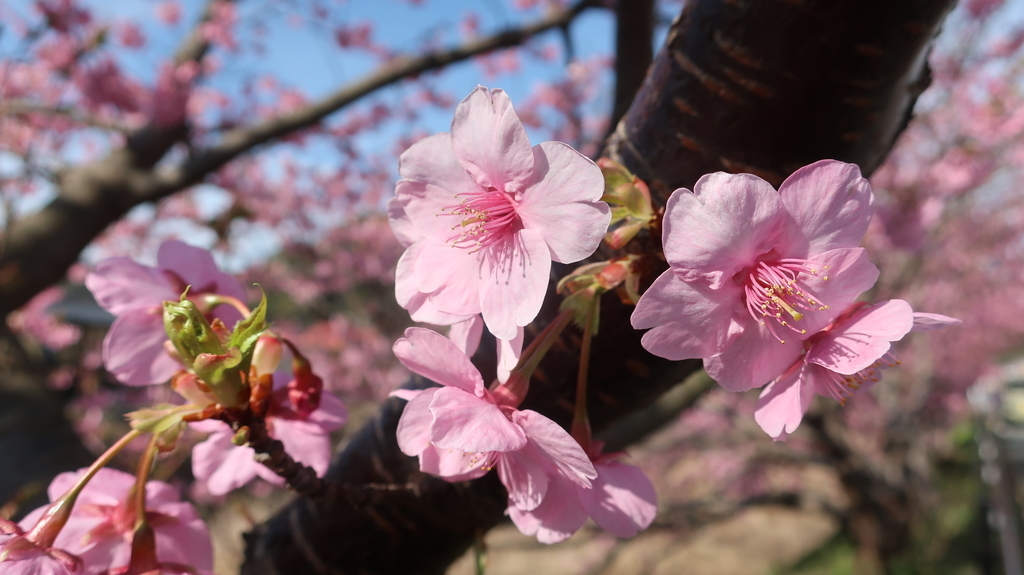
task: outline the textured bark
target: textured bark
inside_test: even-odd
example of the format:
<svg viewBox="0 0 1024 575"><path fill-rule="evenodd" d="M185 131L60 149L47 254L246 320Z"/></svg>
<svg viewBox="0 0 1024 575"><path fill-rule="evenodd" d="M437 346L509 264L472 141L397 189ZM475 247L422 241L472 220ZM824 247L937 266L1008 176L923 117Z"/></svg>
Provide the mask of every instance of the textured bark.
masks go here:
<svg viewBox="0 0 1024 575"><path fill-rule="evenodd" d="M693 0L675 22L638 95L610 141L606 154L617 159L650 183L655 201L661 204L676 187L692 186L701 174L716 171L753 172L777 184L799 166L827 157L858 163L868 175L881 163L910 116L915 98L927 84L926 49L955 0L909 0L902 2L851 0ZM399 453L394 436L403 401L391 399L336 460L328 477L335 491L346 494L362 483L391 483L407 487L358 502L337 495L316 501L300 499L250 534L244 573L440 573L481 534L501 520L506 497L494 474L474 482L451 484L418 473L415 461ZM591 420L598 431L650 403L700 365L698 361L668 362L645 353L629 323L630 309L611 296L603 300L601 330L593 343L590 402ZM565 425L569 422L579 338L571 328L543 363L523 407L537 410ZM651 253L650 279L665 266L657 261L657 235L630 244L630 250ZM536 326L553 319L557 300L551 293Z"/></svg>
<svg viewBox="0 0 1024 575"><path fill-rule="evenodd" d="M653 59L654 28L656 7L654 0L620 0L617 7L616 38L616 46L614 102L608 128L612 131L628 110L634 98L646 77L647 70Z"/></svg>

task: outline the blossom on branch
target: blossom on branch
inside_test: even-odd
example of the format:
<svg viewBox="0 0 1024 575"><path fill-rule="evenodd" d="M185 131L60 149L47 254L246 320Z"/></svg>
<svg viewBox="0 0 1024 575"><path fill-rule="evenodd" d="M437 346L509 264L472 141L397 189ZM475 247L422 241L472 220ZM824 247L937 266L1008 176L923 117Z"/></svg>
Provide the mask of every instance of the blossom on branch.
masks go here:
<svg viewBox="0 0 1024 575"><path fill-rule="evenodd" d="M871 218L872 191L855 165L825 159L795 171L777 190L756 175L716 173L703 176L693 190L677 189L668 200L663 225L664 252L670 266L642 296L631 318L634 329L650 329L641 340L650 353L669 359L703 358L708 373L729 391L742 391L763 385L784 371L801 354L800 342L822 329L878 278L878 271L859 246Z"/></svg>
<svg viewBox="0 0 1024 575"><path fill-rule="evenodd" d="M861 302L850 307L824 329L804 341L802 356L764 389L760 396L754 418L765 432L777 440L783 440L799 426L815 395L830 397L844 404L847 399L872 387L880 378L880 372L899 363L890 351L891 343L899 340L912 331L928 331L962 323L958 320L937 314L914 313L908 303L902 300L891 300L873 305Z"/></svg>
<svg viewBox="0 0 1024 575"><path fill-rule="evenodd" d="M599 167L564 143L546 142L532 147L506 93L479 87L457 106L450 133L436 134L412 145L400 158L396 197L403 213L395 233L413 241L402 256L396 274L396 295L400 305L411 311L415 320L427 321L415 313L429 302L429 309L464 318L480 313L491 334L506 341L516 338L518 328L526 325L538 315L548 284L551 262L573 263L593 254L605 233L611 217L608 205L600 201L605 186Z"/></svg>
<svg viewBox="0 0 1024 575"><path fill-rule="evenodd" d="M539 506L550 484L550 469L571 483L588 489L597 474L588 456L574 439L555 422L534 411L517 409L517 403L499 391L486 389L480 374L465 355L449 340L433 331L420 328L409 328L394 346L395 355L409 370L443 386L424 390L397 390L392 395L408 401L397 427L398 446L405 454L419 457L421 470L453 482L481 477L495 467L513 502L519 508L529 511Z"/></svg>
<svg viewBox="0 0 1024 575"><path fill-rule="evenodd" d="M166 351L165 344L168 340L162 316L163 301L177 301L188 286L188 298L198 300L203 294L218 294L244 300L246 292L238 281L219 270L208 251L177 241L164 241L158 251L156 267L145 266L125 257L115 257L100 261L84 281L99 305L117 317L104 339L103 354L105 367L120 381L128 385L158 384L166 381L182 366ZM240 313L228 306L219 306L211 310L203 310L230 326L242 318Z"/></svg>
<svg viewBox="0 0 1024 575"><path fill-rule="evenodd" d="M592 488L583 488L550 469L548 489L540 505L532 510L522 510L510 499L508 513L514 524L524 535L535 535L541 543L551 544L563 541L576 532L590 516L600 527L617 537L628 538L647 528L657 514L657 496L651 482L639 468L616 461L624 455L624 452L602 454L603 443L594 441L591 446L590 455L598 476L592 482Z"/></svg>
<svg viewBox="0 0 1024 575"><path fill-rule="evenodd" d="M136 513L131 495L136 480L133 475L104 467L82 490L71 514L54 542L54 546L80 557L83 567L74 573L97 574L127 566L131 555L132 539L136 524ZM146 485L147 520L155 532L156 550L162 561L186 565L205 571L212 571L213 551L207 528L190 503L181 501L176 490L165 482L149 481ZM48 491L51 501L57 501L85 474L84 470L59 474L50 484ZM29 529L42 517L48 507L42 507L28 514L20 523L22 528ZM56 569L64 562L35 560L47 564L54 574L69 572ZM44 569L38 573L50 573Z"/></svg>

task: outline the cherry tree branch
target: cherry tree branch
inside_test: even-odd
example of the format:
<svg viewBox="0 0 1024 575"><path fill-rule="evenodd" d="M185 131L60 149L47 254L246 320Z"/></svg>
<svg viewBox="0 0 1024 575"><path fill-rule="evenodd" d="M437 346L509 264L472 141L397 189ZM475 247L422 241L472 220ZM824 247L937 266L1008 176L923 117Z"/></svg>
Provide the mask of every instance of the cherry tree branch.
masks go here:
<svg viewBox="0 0 1024 575"><path fill-rule="evenodd" d="M77 124L124 133L130 132L131 128L116 121L102 118L86 113L80 109L69 106L50 105L25 100L9 99L0 103L0 115L7 116L22 116L39 115L61 117Z"/></svg>
<svg viewBox="0 0 1024 575"><path fill-rule="evenodd" d="M235 158L276 139L316 125L326 117L383 88L403 80L493 51L516 46L543 32L568 25L579 13L598 4L595 0L581 0L569 8L554 12L533 23L473 40L451 49L433 51L419 56L400 56L370 74L343 87L325 98L282 116L225 133L217 144L196 150L180 165L155 170L156 165L174 145L187 139L188 131L184 124L167 128L148 126L129 135L124 146L111 151L106 157L93 163L68 168L58 180L59 196L37 213L21 218L6 230L0 261L0 316L23 305L37 293L60 280L85 247L110 225L140 203L159 200L199 182ZM184 40L175 57L178 63L190 60L199 61L210 48L201 30L213 13L215 0L208 5L195 29Z"/></svg>
<svg viewBox="0 0 1024 575"><path fill-rule="evenodd" d="M800 166L827 157L858 163L868 175L880 164L909 118L915 99L927 83L926 56L930 43L955 0L927 0L895 4L881 0L835 0L825 3L692 0L675 21L638 94L610 140L605 154L620 161L651 184L653 198L661 205L675 188L693 185L700 175L718 170L755 172L776 184ZM391 398L338 456L325 480L331 485L350 486L365 483L421 484L420 497L385 497L358 509L339 501L299 499L249 535L244 573L443 573L448 563L470 546L478 535L501 521L508 497L493 474L471 482L449 484L419 472L416 460L403 455L396 445L395 430L405 402ZM632 310L612 296L602 302L600 333L594 338L588 411L596 433L657 400L662 393L699 367L699 361L670 362L647 354L628 320ZM570 421L580 339L577 332L568 329L539 367L523 408L538 410L566 427ZM657 258L658 238L645 237L626 246L631 252L647 254L649 282L666 267ZM558 299L550 292L538 321L530 328L528 339L557 315ZM476 359L484 374L493 373L493 345L477 352ZM615 254L606 250L595 257L602 259Z"/></svg>

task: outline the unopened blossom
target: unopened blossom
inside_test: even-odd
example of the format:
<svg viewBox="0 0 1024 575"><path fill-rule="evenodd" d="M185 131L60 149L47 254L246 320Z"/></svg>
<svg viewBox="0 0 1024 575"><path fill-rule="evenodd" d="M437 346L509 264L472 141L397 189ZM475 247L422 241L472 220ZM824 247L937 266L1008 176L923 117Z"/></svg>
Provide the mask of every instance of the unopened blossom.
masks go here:
<svg viewBox="0 0 1024 575"><path fill-rule="evenodd" d="M729 391L742 391L765 384L786 369L801 354L800 342L822 329L878 278L878 271L859 246L871 218L872 191L855 165L825 159L795 171L777 191L765 181L753 175L717 173L702 176L692 191L677 189L667 203L663 227L664 252L670 266L642 296L631 318L634 329L653 328L642 337L642 343L649 352L668 359L703 358L708 373Z"/></svg>
<svg viewBox="0 0 1024 575"><path fill-rule="evenodd" d="M624 453L602 454L603 442L594 442L589 453L597 473L597 478L592 481L592 488L583 488L557 472L549 474L548 490L540 504L532 510L522 510L510 500L508 515L523 534L536 536L539 542L549 544L561 542L576 532L590 517L602 528L617 537L628 538L647 528L657 514L657 497L652 483L639 468L617 461Z"/></svg>
<svg viewBox="0 0 1024 575"><path fill-rule="evenodd" d="M81 490L72 513L56 538L54 545L81 558L83 566L77 573L97 574L128 565L131 553L132 539L136 524L136 511L132 508L130 495L136 480L133 475L105 467ZM212 569L213 557L212 546L207 529L191 504L181 501L177 491L168 484L158 481L149 481L146 486L146 502L147 520L155 533L157 552L163 560L208 571ZM48 490L50 500L55 501L65 494L85 473L84 469L77 472L64 472L53 479ZM28 531L47 510L44 506L28 514L19 524Z"/></svg>
<svg viewBox="0 0 1024 575"><path fill-rule="evenodd" d="M167 351L165 344L168 340L163 323L162 306L163 301L177 301L188 286L188 297L196 299L205 294L220 294L243 300L246 293L237 280L219 270L208 251L177 241L164 241L158 251L156 267L145 266L125 257L115 257L100 261L84 281L99 305L117 317L104 339L103 354L105 367L120 381L128 385L141 385L163 383L182 367ZM210 311L230 328L242 317L233 307L221 305Z"/></svg>
<svg viewBox="0 0 1024 575"><path fill-rule="evenodd" d="M329 465L331 453L330 432L342 427L347 417L347 409L341 400L329 393L320 393L318 407L307 414L302 414L301 405L293 405L289 397L289 377L282 373L274 373L274 388L265 420L269 436L282 442L287 453L297 461L312 468L319 476L323 476ZM235 445L232 441L234 433L226 422L207 420L191 424L194 430L211 433L210 437L193 448L192 465L194 477L205 482L209 493L216 495L223 495L250 482L258 476L275 485L284 485L284 479L257 461L252 447Z"/></svg>
<svg viewBox="0 0 1024 575"><path fill-rule="evenodd" d="M396 296L401 305L415 314L429 301L430 308L454 316L468 317L480 313L491 334L507 342L517 336L517 328L529 324L539 312L549 281L551 261L571 263L592 255L604 236L610 219L610 209L600 200L605 185L599 167L564 143L546 142L532 147L506 93L479 87L457 106L450 133L435 134L412 145L400 158L396 197L406 217L396 232L413 241L400 259L396 273Z"/></svg>
<svg viewBox="0 0 1024 575"><path fill-rule="evenodd" d="M568 481L586 488L597 475L594 467L586 453L567 432L550 419L534 411L517 409L518 401L499 391L486 389L479 373L469 360L452 342L433 331L420 328L409 328L394 346L395 355L408 369L443 386L424 390L399 390L392 394L408 401L397 427L398 446L405 454L419 457L421 471L454 481L477 478L495 467L515 506L525 510L536 509L548 489L550 469Z"/></svg>
<svg viewBox="0 0 1024 575"><path fill-rule="evenodd" d="M754 418L764 431L776 439L784 439L797 428L815 395L827 396L844 404L847 399L872 387L881 378L881 371L899 363L890 351L891 343L900 340L911 331L926 331L962 323L958 320L937 314L914 313L908 303L902 300L890 300L873 305L858 303L847 309L826 328L802 342L803 353L800 358L763 390L758 402Z"/></svg>

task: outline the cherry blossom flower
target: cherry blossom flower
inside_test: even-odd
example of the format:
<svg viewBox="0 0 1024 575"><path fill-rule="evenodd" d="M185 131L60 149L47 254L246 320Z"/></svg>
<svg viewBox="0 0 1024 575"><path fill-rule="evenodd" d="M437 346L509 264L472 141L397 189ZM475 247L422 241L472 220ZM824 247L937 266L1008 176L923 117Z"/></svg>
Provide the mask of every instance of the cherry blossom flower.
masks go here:
<svg viewBox="0 0 1024 575"><path fill-rule="evenodd" d="M330 432L342 427L347 417L347 409L341 400L329 393L321 393L318 408L303 416L289 400L289 376L282 373L274 373L274 388L266 418L266 423L269 435L283 443L287 453L297 461L311 467L321 476L328 470L331 453ZM195 430L213 433L205 441L195 446L192 455L193 474L197 479L206 483L207 490L214 495L223 495L259 477L275 485L283 486L285 480L255 460L255 452L251 447L235 445L232 441L234 433L226 423L214 419L190 424Z"/></svg>
<svg viewBox="0 0 1024 575"><path fill-rule="evenodd" d="M878 271L859 246L871 218L872 190L855 165L825 159L795 171L776 192L766 181L749 174L716 173L703 176L692 191L677 189L667 202L663 235L664 251L670 266L642 296L631 318L634 329L653 328L642 337L642 343L649 352L668 359L703 358L707 372L729 391L742 391L765 384L786 369L801 353L799 342L819 331L877 279Z"/></svg>
<svg viewBox="0 0 1024 575"><path fill-rule="evenodd" d="M539 312L549 281L551 262L573 263L591 255L598 246L610 222L610 209L600 199L603 193L603 176L595 164L562 142L545 142L532 147L506 93L479 87L457 106L450 133L437 134L415 143L400 158L396 198L408 220L397 233L413 241L400 259L396 275L396 295L401 306L415 313L429 303L430 309L463 318L480 313L491 334L506 341L516 338L517 328L528 324Z"/></svg>
<svg viewBox="0 0 1024 575"><path fill-rule="evenodd" d="M135 476L120 471L104 468L99 471L80 493L72 513L56 538L53 545L79 557L85 568L74 572L79 573L97 574L128 565L131 555L132 541L136 520L135 510L131 508L129 495L135 483ZM212 570L213 556L212 546L207 529L191 504L181 501L176 490L168 484L158 481L149 481L146 486L147 519L155 533L157 552L163 561L193 566L199 570ZM53 479L48 490L50 500L55 501L65 494L85 473L84 469L77 472L64 472ZM41 518L47 507L42 507L28 514L19 524L27 530ZM50 560L50 567L55 569L65 563ZM66 573L57 569L53 573Z"/></svg>
<svg viewBox="0 0 1024 575"><path fill-rule="evenodd" d="M499 391L486 389L479 373L466 356L452 342L432 330L410 327L394 346L395 355L408 369L443 386L424 390L399 390L391 394L408 401L398 425L397 434L398 445L405 454L419 457L421 470L455 482L480 477L496 466L501 480L508 490L510 499L522 510L533 510L540 504L549 485L549 469L556 470L559 476L586 489L597 474L588 456L570 435L553 421L534 411L516 409L517 402Z"/></svg>
<svg viewBox="0 0 1024 575"><path fill-rule="evenodd" d="M40 548L15 535L7 535L0 533L0 565L5 575L67 575L83 573L78 558L58 548ZM17 547L12 546L16 541L22 543Z"/></svg>
<svg viewBox="0 0 1024 575"><path fill-rule="evenodd" d="M400 259L396 272L396 290L400 288L398 278L410 278L402 284L404 288L412 290L408 293L403 292L398 294L398 300L408 310L413 320L438 325L451 325L449 337L463 353L472 358L481 340L484 323L480 314L465 316L454 315L443 312L435 307L427 294L419 292L411 278L412 268L407 260L405 266ZM425 238L408 217L398 198L391 198L387 205L388 218L396 237L403 246L407 248ZM518 362L524 341L524 329L518 326L514 337L508 341L498 338L497 353L497 374L500 382L505 382Z"/></svg>
<svg viewBox="0 0 1024 575"><path fill-rule="evenodd" d="M802 342L804 351L801 357L762 391L755 414L755 419L765 432L777 440L783 440L797 428L815 395L830 397L844 404L849 397L867 390L879 381L881 371L899 363L890 351L891 342L898 341L911 331L927 331L962 323L958 320L937 314L914 313L908 303L902 300L889 300L872 306L861 302L850 307L824 329Z"/></svg>
<svg viewBox="0 0 1024 575"><path fill-rule="evenodd" d="M629 538L648 527L656 515L657 498L653 485L640 468L617 461L624 453L601 454L603 442L593 442L589 454L597 472L597 478L592 481L592 489L583 488L558 473L549 473L548 490L539 506L529 511L520 509L510 500L508 511L510 518L524 535L535 535L540 543L553 544L565 540L582 527L588 517L592 518L598 525L616 537Z"/></svg>
<svg viewBox="0 0 1024 575"><path fill-rule="evenodd" d="M164 343L167 339L162 316L162 301L178 301L187 286L191 286L188 292L190 298L197 298L205 294L220 294L243 300L246 293L237 280L219 270L208 251L177 241L164 241L158 251L156 267L145 266L125 257L116 257L102 260L86 278L85 283L101 306L117 317L104 339L103 355L106 368L120 381L128 385L146 385L166 382L181 366L167 353ZM241 318L239 312L229 306L219 306L212 313L230 327Z"/></svg>

